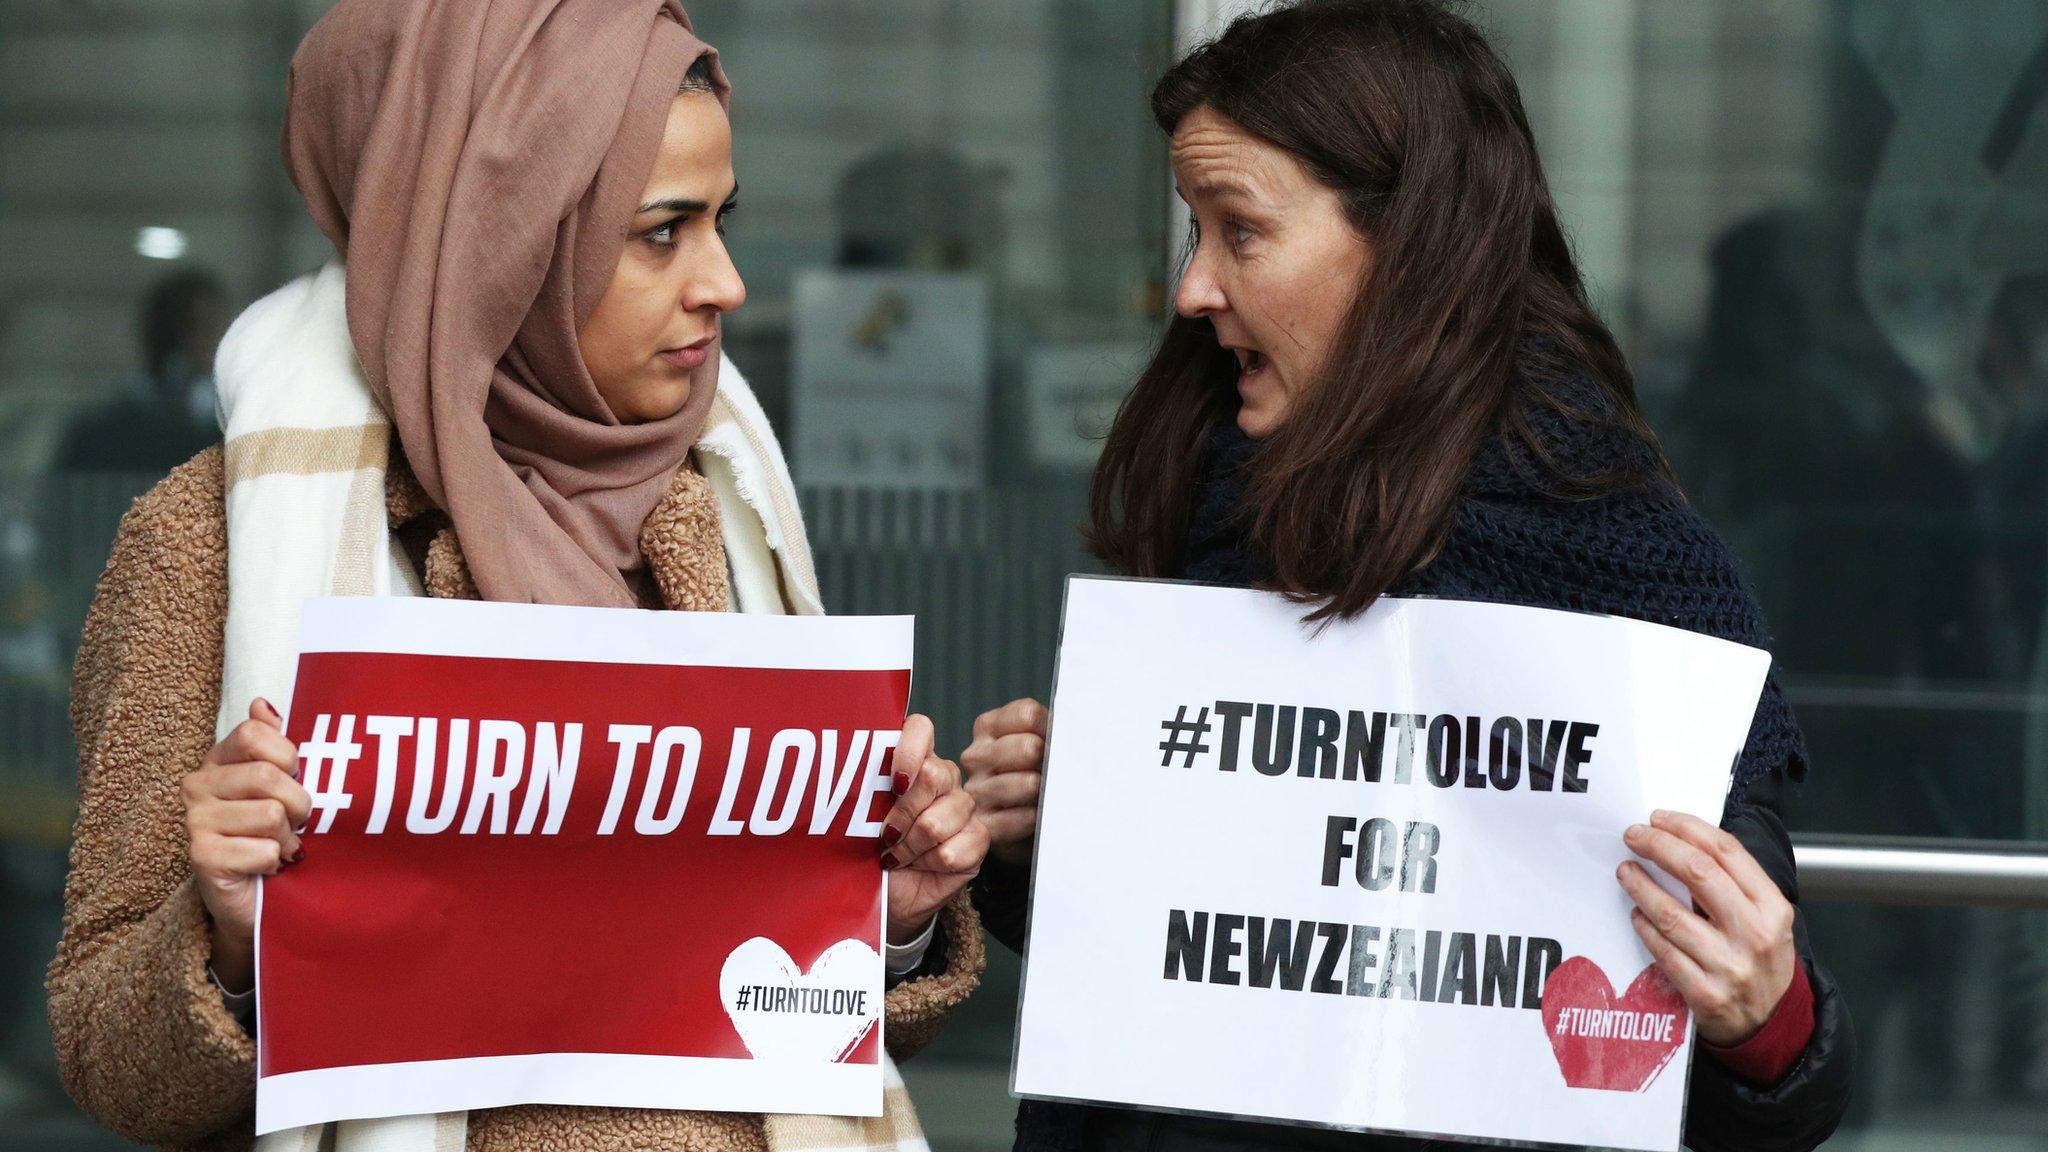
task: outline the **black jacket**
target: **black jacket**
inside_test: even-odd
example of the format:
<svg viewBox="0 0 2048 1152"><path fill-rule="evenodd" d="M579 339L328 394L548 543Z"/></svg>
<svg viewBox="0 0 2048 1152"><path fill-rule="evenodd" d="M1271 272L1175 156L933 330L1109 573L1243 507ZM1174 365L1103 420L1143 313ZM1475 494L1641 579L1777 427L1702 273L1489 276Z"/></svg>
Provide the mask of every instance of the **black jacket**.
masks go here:
<svg viewBox="0 0 2048 1152"><path fill-rule="evenodd" d="M1653 480L1595 500L1565 501L1546 496L1548 468L1591 475L1624 460L1655 464L1649 449L1623 429L1598 421L1602 401L1584 392L1567 398L1594 419L1569 418L1545 404L1525 409L1550 461L1541 468L1515 443L1497 437L1480 451L1465 482L1445 546L1399 593L1609 613L1671 625L1760 647L1769 647L1761 615L1722 542L1669 484ZM1746 1085L1698 1047L1692 1064L1683 1140L1695 1152L1809 1152L1832 1134L1849 1105L1854 1031L1837 985L1815 959L1802 912L1796 922L1797 949L1814 993L1815 1033L1786 1079L1765 1091ZM1445 1145L1435 1142L1026 1100L1017 1117L1017 1152L1142 1148L1169 1152L1237 1152L1300 1147L1402 1152ZM1761 699L1722 820L1796 905L1798 898L1793 852L1779 810L1784 786L1806 772L1806 749L1774 669ZM1211 438L1191 529L1186 576L1228 584L1257 584L1267 569L1237 524L1241 467L1256 446L1230 425ZM1028 900L1027 873L991 862L973 886L985 927L1002 943L1022 953Z"/></svg>

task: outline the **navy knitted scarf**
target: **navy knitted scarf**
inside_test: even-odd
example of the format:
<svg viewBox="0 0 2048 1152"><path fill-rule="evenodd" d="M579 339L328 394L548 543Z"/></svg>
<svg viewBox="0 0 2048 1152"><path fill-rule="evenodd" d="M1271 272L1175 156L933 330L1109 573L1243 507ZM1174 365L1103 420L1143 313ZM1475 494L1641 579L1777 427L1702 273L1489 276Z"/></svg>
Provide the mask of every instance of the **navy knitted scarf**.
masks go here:
<svg viewBox="0 0 2048 1152"><path fill-rule="evenodd" d="M1645 483L1592 500L1564 501L1543 492L1543 468L1507 437L1494 436L1479 449L1460 494L1444 546L1432 561L1393 591L1395 595L1475 600L1609 614L1669 625L1765 649L1770 646L1762 615L1727 546L1667 482ZM1185 578L1235 585L1259 585L1271 578L1271 562L1249 543L1242 508L1245 468L1258 446L1230 421L1211 434L1204 453L1186 549ZM1625 461L1654 462L1650 448L1630 432L1600 422L1568 418L1546 405L1532 404L1525 411L1556 471L1579 476L1597 474ZM1808 762L1805 744L1773 665L1738 764L1730 804L1739 803L1750 782L1775 770L1802 779ZM1600 401L1573 389L1572 403Z"/></svg>

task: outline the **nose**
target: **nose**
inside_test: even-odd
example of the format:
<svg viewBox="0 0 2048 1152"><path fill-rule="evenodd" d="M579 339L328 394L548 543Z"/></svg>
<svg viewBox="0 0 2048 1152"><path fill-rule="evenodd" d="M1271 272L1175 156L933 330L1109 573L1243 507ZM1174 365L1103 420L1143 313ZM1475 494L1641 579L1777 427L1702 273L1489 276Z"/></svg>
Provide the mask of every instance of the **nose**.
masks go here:
<svg viewBox="0 0 2048 1152"><path fill-rule="evenodd" d="M1212 258L1207 254L1206 246L1197 243L1184 270L1175 295L1175 307L1180 316L1191 319L1208 317L1228 308L1228 301L1215 274Z"/></svg>
<svg viewBox="0 0 2048 1152"><path fill-rule="evenodd" d="M720 313L735 311L745 302L746 288L722 240L707 247L704 259L686 282L681 304L686 311L695 312L708 309Z"/></svg>

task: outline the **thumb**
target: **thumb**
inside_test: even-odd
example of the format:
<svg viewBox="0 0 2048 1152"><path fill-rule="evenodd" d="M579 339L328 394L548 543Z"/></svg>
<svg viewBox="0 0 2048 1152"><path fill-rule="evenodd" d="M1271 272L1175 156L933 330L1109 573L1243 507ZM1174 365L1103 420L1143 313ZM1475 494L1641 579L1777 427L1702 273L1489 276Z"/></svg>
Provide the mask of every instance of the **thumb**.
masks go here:
<svg viewBox="0 0 2048 1152"><path fill-rule="evenodd" d="M270 726L282 732L283 728L283 717L278 711L266 698L259 696L252 700L249 710L250 719Z"/></svg>
<svg viewBox="0 0 2048 1152"><path fill-rule="evenodd" d="M927 758L931 756L935 742L935 729L929 718L921 714L907 716L894 756L893 770L914 780Z"/></svg>

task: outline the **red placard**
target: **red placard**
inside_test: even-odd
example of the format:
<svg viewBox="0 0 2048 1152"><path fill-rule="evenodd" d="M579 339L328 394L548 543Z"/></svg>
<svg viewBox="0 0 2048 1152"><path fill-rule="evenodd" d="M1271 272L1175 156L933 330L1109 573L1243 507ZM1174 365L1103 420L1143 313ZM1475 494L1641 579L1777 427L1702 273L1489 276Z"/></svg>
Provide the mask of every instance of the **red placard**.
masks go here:
<svg viewBox="0 0 2048 1152"><path fill-rule="evenodd" d="M369 600L311 602L288 725L315 808L303 833L306 857L265 884L259 930L259 1131L342 1118L538 1102L868 1114L878 1112L883 884L876 838L891 800L890 763L909 693L908 622L880 643L874 620L773 618ZM578 653L632 656L662 646L648 631L699 631L665 662L561 658Z"/></svg>

